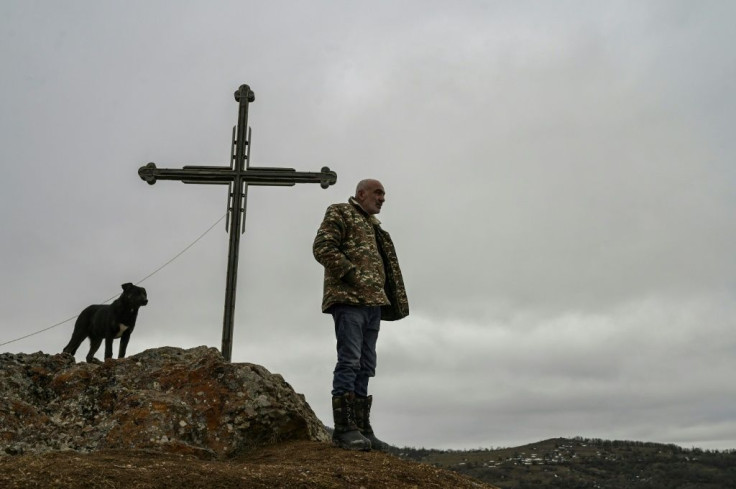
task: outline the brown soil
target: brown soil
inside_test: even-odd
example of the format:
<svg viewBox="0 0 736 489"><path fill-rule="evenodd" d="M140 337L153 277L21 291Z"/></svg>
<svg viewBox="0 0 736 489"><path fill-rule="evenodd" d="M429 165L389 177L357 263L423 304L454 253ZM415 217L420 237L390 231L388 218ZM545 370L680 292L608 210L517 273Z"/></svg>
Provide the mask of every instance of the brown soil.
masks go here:
<svg viewBox="0 0 736 489"><path fill-rule="evenodd" d="M101 451L85 454L69 451L32 455L0 456L0 487L5 489L38 488L112 489L153 488L160 489L303 488L345 488L386 489L433 488L486 489L494 487L464 476L428 465L401 460L391 455L378 452L355 452L343 450L326 443L300 441L268 446L229 460L204 460L194 456L138 450L125 451L121 450Z"/></svg>

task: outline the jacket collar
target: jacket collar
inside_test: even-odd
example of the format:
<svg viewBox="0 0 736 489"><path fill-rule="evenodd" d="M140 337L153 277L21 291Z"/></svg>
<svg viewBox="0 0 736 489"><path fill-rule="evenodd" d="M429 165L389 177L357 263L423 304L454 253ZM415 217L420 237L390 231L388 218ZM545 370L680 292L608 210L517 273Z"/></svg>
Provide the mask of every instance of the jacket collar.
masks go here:
<svg viewBox="0 0 736 489"><path fill-rule="evenodd" d="M354 197L349 197L349 203L359 210L359 212L363 215L374 225L380 225L381 221L373 215L368 214Z"/></svg>

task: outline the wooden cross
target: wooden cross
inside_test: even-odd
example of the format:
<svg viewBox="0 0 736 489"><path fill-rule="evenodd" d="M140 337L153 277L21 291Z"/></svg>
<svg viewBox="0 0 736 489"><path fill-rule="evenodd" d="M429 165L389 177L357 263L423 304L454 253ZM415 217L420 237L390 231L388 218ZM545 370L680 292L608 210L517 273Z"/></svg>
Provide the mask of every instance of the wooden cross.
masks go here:
<svg viewBox="0 0 736 489"><path fill-rule="evenodd" d="M230 166L185 166L180 169L160 169L152 162L138 169L138 175L152 186L158 180L177 180L190 184L229 184L228 215L226 229L229 233L229 252L223 325L222 354L227 361L231 360L240 235L244 232L247 191L248 185L283 186L293 186L297 183L320 183L322 189L336 183L337 175L326 166L319 172L298 172L290 168L250 167L250 144L251 132L248 126L248 105L255 100L254 92L244 83L235 93L235 99L239 104L238 124L233 129Z"/></svg>

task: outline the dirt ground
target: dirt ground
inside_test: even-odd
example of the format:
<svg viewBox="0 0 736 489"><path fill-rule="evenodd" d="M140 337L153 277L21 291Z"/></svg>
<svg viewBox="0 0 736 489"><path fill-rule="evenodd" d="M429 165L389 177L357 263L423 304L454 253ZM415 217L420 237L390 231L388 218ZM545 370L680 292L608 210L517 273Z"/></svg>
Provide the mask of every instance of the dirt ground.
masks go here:
<svg viewBox="0 0 736 489"><path fill-rule="evenodd" d="M393 456L375 451L367 452L354 452L339 449L328 443L308 442L292 442L262 448L229 460L203 460L190 455L171 454L151 451L102 451L85 454L69 451L32 455L0 456L0 487L5 489L36 488L114 489L119 488L193 489L270 488L338 488L390 489L429 488L487 489L494 487L457 474L428 465L401 460Z"/></svg>

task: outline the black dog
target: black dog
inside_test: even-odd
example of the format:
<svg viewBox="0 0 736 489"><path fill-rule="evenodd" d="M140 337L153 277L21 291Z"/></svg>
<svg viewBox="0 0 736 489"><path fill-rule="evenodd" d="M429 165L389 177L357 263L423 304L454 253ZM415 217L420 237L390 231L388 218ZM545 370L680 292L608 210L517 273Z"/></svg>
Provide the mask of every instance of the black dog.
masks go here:
<svg viewBox="0 0 736 489"><path fill-rule="evenodd" d="M71 340L62 351L73 355L85 338L90 338L90 350L86 357L87 363L100 362L93 357L104 339L105 343L105 360L112 357L112 344L114 339L121 338L118 358L124 358L128 342L135 325L139 308L148 303L146 290L131 283L122 284L123 294L110 305L93 305L86 307L77 318Z"/></svg>

